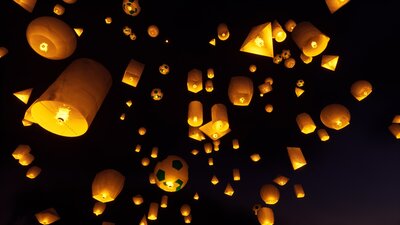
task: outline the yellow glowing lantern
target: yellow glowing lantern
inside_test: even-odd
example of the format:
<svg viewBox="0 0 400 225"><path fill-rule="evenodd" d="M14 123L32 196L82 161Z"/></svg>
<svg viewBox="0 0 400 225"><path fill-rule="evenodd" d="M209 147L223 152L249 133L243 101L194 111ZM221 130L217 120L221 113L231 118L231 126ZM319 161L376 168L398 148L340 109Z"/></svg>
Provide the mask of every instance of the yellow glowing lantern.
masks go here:
<svg viewBox="0 0 400 225"><path fill-rule="evenodd" d="M205 85L205 89L207 92L211 92L215 89L214 88L212 80L208 79L209 80L206 80Z"/></svg>
<svg viewBox="0 0 400 225"><path fill-rule="evenodd" d="M234 168L233 171L233 180L236 181L240 181L240 170L236 168Z"/></svg>
<svg viewBox="0 0 400 225"><path fill-rule="evenodd" d="M167 208L168 204L168 196L167 195L163 195L161 198L160 207L163 208Z"/></svg>
<svg viewBox="0 0 400 225"><path fill-rule="evenodd" d="M249 71L253 73L256 72L257 68L257 66L253 64L252 63L249 67Z"/></svg>
<svg viewBox="0 0 400 225"><path fill-rule="evenodd" d="M123 0L122 3L122 8L124 12L128 15L132 16L136 16L141 12L141 8L139 4L139 0Z"/></svg>
<svg viewBox="0 0 400 225"><path fill-rule="evenodd" d="M106 208L106 204L102 202L96 202L93 207L93 213L97 216L102 215Z"/></svg>
<svg viewBox="0 0 400 225"><path fill-rule="evenodd" d="M273 78L271 77L267 77L264 81L264 83L269 83L272 87L273 83Z"/></svg>
<svg viewBox="0 0 400 225"><path fill-rule="evenodd" d="M230 183L227 183L226 188L225 186L224 194L230 196L232 196L234 194L234 190Z"/></svg>
<svg viewBox="0 0 400 225"><path fill-rule="evenodd" d="M123 112L120 116L120 120L125 120L126 114L124 113Z"/></svg>
<svg viewBox="0 0 400 225"><path fill-rule="evenodd" d="M79 28L73 28L73 29L79 38L81 36L84 30L85 29L81 28L77 27Z"/></svg>
<svg viewBox="0 0 400 225"><path fill-rule="evenodd" d="M154 25L150 25L147 30L148 35L153 38L157 37L159 34L159 30L158 26Z"/></svg>
<svg viewBox="0 0 400 225"><path fill-rule="evenodd" d="M144 215L141 220L140 219L139 225L148 225L146 215Z"/></svg>
<svg viewBox="0 0 400 225"><path fill-rule="evenodd" d="M106 25L107 24L111 24L112 22L112 17L106 17L105 20Z"/></svg>
<svg viewBox="0 0 400 225"><path fill-rule="evenodd" d="M32 166L26 173L26 177L31 178L29 179L34 179L41 173L42 169L40 167L36 166Z"/></svg>
<svg viewBox="0 0 400 225"><path fill-rule="evenodd" d="M19 164L23 166L27 166L31 164L34 160L35 158L31 153L27 153L23 155L22 155L20 159L19 157L19 161L18 159Z"/></svg>
<svg viewBox="0 0 400 225"><path fill-rule="evenodd" d="M139 144L137 144L135 148L135 152L140 152L141 150L141 145Z"/></svg>
<svg viewBox="0 0 400 225"><path fill-rule="evenodd" d="M119 171L112 169L106 169L97 173L92 183L92 197L97 200L104 203L114 201L115 199L119 194L122 190L124 185L125 180L125 176L120 173Z"/></svg>
<svg viewBox="0 0 400 225"><path fill-rule="evenodd" d="M39 223L46 225L51 224L59 220L60 218L58 214L54 208L49 208L47 209L42 211L35 214L35 216Z"/></svg>
<svg viewBox="0 0 400 225"><path fill-rule="evenodd" d="M248 106L250 103L252 99L253 93L253 84L252 80L248 77L242 76L232 76L230 80L228 88L228 95L230 100L233 105L238 106Z"/></svg>
<svg viewBox="0 0 400 225"><path fill-rule="evenodd" d="M199 101L194 100L189 103L188 112L188 117L187 121L190 126L194 127L198 127L202 125L203 123L203 107L201 102Z"/></svg>
<svg viewBox="0 0 400 225"><path fill-rule="evenodd" d="M149 176L149 183L152 184L156 184L156 178L154 173L150 173Z"/></svg>
<svg viewBox="0 0 400 225"><path fill-rule="evenodd" d="M208 142L205 142L203 148L204 146L204 150L206 154L211 154L212 152L212 144Z"/></svg>
<svg viewBox="0 0 400 225"><path fill-rule="evenodd" d="M351 0L325 0L325 2L331 14L335 13L338 10L348 3Z"/></svg>
<svg viewBox="0 0 400 225"><path fill-rule="evenodd" d="M137 87L138 83L139 82L144 69L144 64L133 59L131 59L125 70L122 80L122 82L131 86L136 87Z"/></svg>
<svg viewBox="0 0 400 225"><path fill-rule="evenodd" d="M26 30L26 37L29 44L32 49L38 54L45 58L53 60L59 60L64 59L72 55L76 48L77 44L76 34L70 26L61 20L54 17L47 16L43 16L35 19L30 22Z"/></svg>
<svg viewBox="0 0 400 225"><path fill-rule="evenodd" d="M276 40L275 41L279 42L283 42L286 38L287 37L286 33L283 29L279 22L276 20L274 20L272 24L272 38Z"/></svg>
<svg viewBox="0 0 400 225"><path fill-rule="evenodd" d="M170 71L170 67L166 64L165 63L159 66L159 72L163 75L167 75Z"/></svg>
<svg viewBox="0 0 400 225"><path fill-rule="evenodd" d="M214 140L213 143L214 151L219 151L220 140L218 139L219 140Z"/></svg>
<svg viewBox="0 0 400 225"><path fill-rule="evenodd" d="M300 79L296 81L296 86L299 87L303 87L305 83L303 79Z"/></svg>
<svg viewBox="0 0 400 225"><path fill-rule="evenodd" d="M305 197L305 193L302 185L300 184L295 184L294 187L295 194L297 198L303 198Z"/></svg>
<svg viewBox="0 0 400 225"><path fill-rule="evenodd" d="M155 202L151 202L149 206L148 215L147 214L147 219L152 220L157 220L158 212L159 204Z"/></svg>
<svg viewBox="0 0 400 225"><path fill-rule="evenodd" d="M316 56L322 53L326 48L330 39L329 37L324 34L311 23L307 21L298 23L291 33L292 38L304 55L312 57Z"/></svg>
<svg viewBox="0 0 400 225"><path fill-rule="evenodd" d="M37 0L12 0L19 5L27 11L31 13L33 12L31 11L33 11L36 4Z"/></svg>
<svg viewBox="0 0 400 225"><path fill-rule="evenodd" d="M280 64L283 60L283 58L281 54L278 54L273 57L273 62L276 64Z"/></svg>
<svg viewBox="0 0 400 225"><path fill-rule="evenodd" d="M250 31L248 35L242 45L240 49L240 51L258 55L269 57L274 57L273 43L272 32L272 27L271 22L269 22L253 27Z"/></svg>
<svg viewBox="0 0 400 225"><path fill-rule="evenodd" d="M358 100L359 101L361 101L367 97L372 93L373 88L370 82L366 80L357 80L359 81L355 81L351 86L350 91L354 98Z"/></svg>
<svg viewBox="0 0 400 225"><path fill-rule="evenodd" d="M350 122L351 116L349 111L344 105L338 104L331 104L326 106L321 110L320 117L321 122L327 127L332 129L339 130L345 127L350 124Z"/></svg>
<svg viewBox="0 0 400 225"><path fill-rule="evenodd" d="M1 58L8 54L8 49L5 47L0 47L0 58Z"/></svg>
<svg viewBox="0 0 400 225"><path fill-rule="evenodd" d="M205 135L203 133L198 127L193 127L189 126L188 136L193 139L199 141L201 141L205 139Z"/></svg>
<svg viewBox="0 0 400 225"><path fill-rule="evenodd" d="M273 181L277 184L281 186L282 186L286 185L289 180L289 178L286 178L288 177L282 175L278 175Z"/></svg>
<svg viewBox="0 0 400 225"><path fill-rule="evenodd" d="M62 1L68 4L73 4L78 0L64 0Z"/></svg>
<svg viewBox="0 0 400 225"><path fill-rule="evenodd" d="M297 97L300 97L304 92L304 90L298 87L295 87L295 93Z"/></svg>
<svg viewBox="0 0 400 225"><path fill-rule="evenodd" d="M143 197L139 194L134 196L133 196L132 200L135 205L140 205L144 202Z"/></svg>
<svg viewBox="0 0 400 225"><path fill-rule="evenodd" d="M180 211L182 216L186 216L190 215L191 209L191 208L189 204L182 204L180 208Z"/></svg>
<svg viewBox="0 0 400 225"><path fill-rule="evenodd" d="M298 114L296 118L296 121L299 128L302 133L307 134L314 132L316 128L316 126L310 115L306 113L300 113L302 114Z"/></svg>
<svg viewBox="0 0 400 225"><path fill-rule="evenodd" d="M285 26L286 31L291 32L292 32L295 27L296 27L296 22L292 19L288 19L290 20L287 20L284 26Z"/></svg>
<svg viewBox="0 0 400 225"><path fill-rule="evenodd" d="M291 57L291 53L289 49L284 49L283 51L282 49L281 55L283 59L287 59Z"/></svg>
<svg viewBox="0 0 400 225"><path fill-rule="evenodd" d="M191 152L192 155L197 155L199 152L199 150L195 149L194 148Z"/></svg>
<svg viewBox="0 0 400 225"><path fill-rule="evenodd" d="M307 163L303 154L301 148L297 147L287 147L287 150L290 161L293 168L295 170L299 169L306 165Z"/></svg>
<svg viewBox="0 0 400 225"><path fill-rule="evenodd" d="M195 93L197 93L203 89L202 80L202 73L200 70L196 69L193 69L188 72L187 83L187 87L188 91Z"/></svg>
<svg viewBox="0 0 400 225"><path fill-rule="evenodd" d="M190 214L186 216L184 216L184 222L187 224L191 223L192 219L192 215Z"/></svg>
<svg viewBox="0 0 400 225"><path fill-rule="evenodd" d="M400 124L400 113L399 115L395 115L393 118L392 123Z"/></svg>
<svg viewBox="0 0 400 225"><path fill-rule="evenodd" d="M229 129L229 124L227 110L225 105L220 103L216 103L218 104L214 104L211 108L211 112L212 128L216 131L221 132L225 131Z"/></svg>
<svg viewBox="0 0 400 225"><path fill-rule="evenodd" d="M261 199L268 205L273 205L277 203L278 202L280 197L280 193L278 188L272 184L265 184L261 187L260 192Z"/></svg>
<svg viewBox="0 0 400 225"><path fill-rule="evenodd" d="M240 145L239 144L239 140L237 139L232 139L232 148L235 149L239 149Z"/></svg>
<svg viewBox="0 0 400 225"><path fill-rule="evenodd" d="M137 37L135 33L133 32L129 34L129 38L132 40L136 40Z"/></svg>
<svg viewBox="0 0 400 225"><path fill-rule="evenodd" d="M65 10L64 6L61 5L61 4L57 4L53 7L53 11L56 15L60 15L59 16L64 14Z"/></svg>
<svg viewBox="0 0 400 225"><path fill-rule="evenodd" d="M231 129L229 128L225 130L222 128L225 126L224 123L221 123L222 121L217 122L213 121L211 121L207 123L199 128L200 132L201 131L214 141L220 139L231 131ZM221 130L216 130L219 129ZM220 129L221 128L223 129Z"/></svg>
<svg viewBox="0 0 400 225"><path fill-rule="evenodd" d="M112 83L112 78L107 69L96 61L86 58L81 58L73 61L61 74L57 79L30 107L31 115L35 123L39 124L43 128L53 133L61 136L72 137L83 135L88 129L108 92Z"/></svg>
<svg viewBox="0 0 400 225"><path fill-rule="evenodd" d="M271 92L273 89L271 84L267 82L264 83L258 86L258 89L260 93L260 97L263 97L264 95L265 94Z"/></svg>
<svg viewBox="0 0 400 225"><path fill-rule="evenodd" d="M253 153L255 154L250 155L250 157L253 162L257 162L261 160L261 156L257 153Z"/></svg>
<svg viewBox="0 0 400 225"><path fill-rule="evenodd" d="M194 200L199 200L199 194L196 192L193 197Z"/></svg>
<svg viewBox="0 0 400 225"><path fill-rule="evenodd" d="M152 88L151 95L150 93L152 99L156 101L158 101L162 99L163 97L163 91L159 88L154 88L153 90Z"/></svg>
<svg viewBox="0 0 400 225"><path fill-rule="evenodd" d="M207 71L207 78L211 79L214 78L215 75L214 70L213 68L208 68Z"/></svg>
<svg viewBox="0 0 400 225"><path fill-rule="evenodd" d="M158 147L154 146L151 151L151 156L150 154L151 158L157 158L158 156Z"/></svg>
<svg viewBox="0 0 400 225"><path fill-rule="evenodd" d="M273 105L271 104L266 104L265 107L265 111L269 113L271 113L273 110Z"/></svg>
<svg viewBox="0 0 400 225"><path fill-rule="evenodd" d="M208 164L209 166L213 166L214 165L214 161L213 158L208 158Z"/></svg>
<svg viewBox="0 0 400 225"><path fill-rule="evenodd" d="M326 130L322 128L317 130L318 137L319 137L321 141L327 141L331 138L330 137Z"/></svg>
<svg viewBox="0 0 400 225"><path fill-rule="evenodd" d="M389 129L392 134L393 134L396 139L400 139L400 124L396 123L391 123L393 124L389 125Z"/></svg>
<svg viewBox="0 0 400 225"><path fill-rule="evenodd" d="M13 152L12 155L14 159L18 160L20 159L25 155L30 153L31 149L29 145L21 144L20 145L19 144Z"/></svg>
<svg viewBox="0 0 400 225"><path fill-rule="evenodd" d="M284 61L284 65L285 67L290 69L294 67L296 63L295 59L290 57L290 58L285 59Z"/></svg>
<svg viewBox="0 0 400 225"><path fill-rule="evenodd" d="M230 34L227 24L223 23L220 23L217 28L217 30L218 38L223 41L227 40L229 38Z"/></svg>
<svg viewBox="0 0 400 225"><path fill-rule="evenodd" d="M219 182L219 180L216 175L213 175L211 179L211 183L214 185L218 184Z"/></svg>
<svg viewBox="0 0 400 225"><path fill-rule="evenodd" d="M323 55L321 61L321 67L325 68L332 71L335 71L339 58L339 56L333 55Z"/></svg>
<svg viewBox="0 0 400 225"><path fill-rule="evenodd" d="M150 159L147 157L143 157L141 161L142 166L146 167L147 166L150 164Z"/></svg>
<svg viewBox="0 0 400 225"><path fill-rule="evenodd" d="M142 136L146 134L147 130L145 127L140 127L138 130L138 134Z"/></svg>
<svg viewBox="0 0 400 225"><path fill-rule="evenodd" d="M122 30L124 35L128 36L129 35L132 33L132 28L128 26L124 26Z"/></svg>
<svg viewBox="0 0 400 225"><path fill-rule="evenodd" d="M175 192L181 190L185 186L189 179L188 175L188 166L185 160L179 156L173 155L169 155L163 160L157 163L154 169L154 173L156 176L156 183L159 188L167 192Z"/></svg>
<svg viewBox="0 0 400 225"><path fill-rule="evenodd" d="M300 59L304 62L302 63L308 64L312 62L313 57L309 56L304 55L306 54L301 53L300 55Z"/></svg>
<svg viewBox="0 0 400 225"><path fill-rule="evenodd" d="M216 39L214 38L210 40L209 43L210 45L215 46L216 44Z"/></svg>
<svg viewBox="0 0 400 225"><path fill-rule="evenodd" d="M271 208L265 207L261 207L257 212L257 218L258 220L261 225L273 225L274 223L274 214Z"/></svg>

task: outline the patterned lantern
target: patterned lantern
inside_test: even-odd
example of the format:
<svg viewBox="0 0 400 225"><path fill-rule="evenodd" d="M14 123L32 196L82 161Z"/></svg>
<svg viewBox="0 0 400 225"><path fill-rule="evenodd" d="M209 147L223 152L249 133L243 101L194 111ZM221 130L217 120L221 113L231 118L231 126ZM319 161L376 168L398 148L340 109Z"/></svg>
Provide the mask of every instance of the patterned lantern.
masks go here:
<svg viewBox="0 0 400 225"><path fill-rule="evenodd" d="M179 156L173 155L169 155L163 160L157 163L154 169L154 173L156 176L156 183L159 188L165 191L170 192L175 192L181 190L186 184L188 180L188 166L185 160Z"/></svg>

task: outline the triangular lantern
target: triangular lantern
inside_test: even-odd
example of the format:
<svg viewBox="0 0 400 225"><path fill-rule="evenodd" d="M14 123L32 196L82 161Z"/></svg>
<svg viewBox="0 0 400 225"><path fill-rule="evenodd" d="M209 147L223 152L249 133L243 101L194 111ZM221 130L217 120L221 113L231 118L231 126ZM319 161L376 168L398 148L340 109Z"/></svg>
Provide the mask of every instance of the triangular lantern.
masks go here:
<svg viewBox="0 0 400 225"><path fill-rule="evenodd" d="M82 34L84 30L82 29L84 28L74 28L74 30L78 37L80 37Z"/></svg>
<svg viewBox="0 0 400 225"><path fill-rule="evenodd" d="M338 62L339 56L333 55L323 55L322 58L321 63L321 67L331 70L331 71L335 71L336 67Z"/></svg>
<svg viewBox="0 0 400 225"><path fill-rule="evenodd" d="M325 0L325 2L331 14L335 13L338 10L349 2L351 0Z"/></svg>
<svg viewBox="0 0 400 225"><path fill-rule="evenodd" d="M210 44L214 46L216 45L216 39L214 38L210 40L209 43Z"/></svg>
<svg viewBox="0 0 400 225"><path fill-rule="evenodd" d="M13 95L17 97L20 100L26 104L28 103L31 93L33 89L34 88L28 88L30 89L26 89L18 92L13 93Z"/></svg>
<svg viewBox="0 0 400 225"><path fill-rule="evenodd" d="M300 88L296 87L295 88L295 93L297 97L300 97L304 92L304 90Z"/></svg>
<svg viewBox="0 0 400 225"><path fill-rule="evenodd" d="M263 24L253 27L245 40L242 45L240 49L240 51L258 55L269 57L274 57L273 46L272 31L272 27L271 22L268 22Z"/></svg>

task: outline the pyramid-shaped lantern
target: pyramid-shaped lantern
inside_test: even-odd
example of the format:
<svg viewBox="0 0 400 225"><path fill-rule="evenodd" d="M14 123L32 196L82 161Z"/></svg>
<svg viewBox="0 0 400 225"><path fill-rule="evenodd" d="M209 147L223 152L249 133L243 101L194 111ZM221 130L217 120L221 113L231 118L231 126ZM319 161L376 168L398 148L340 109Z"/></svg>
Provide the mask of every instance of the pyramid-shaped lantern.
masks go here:
<svg viewBox="0 0 400 225"><path fill-rule="evenodd" d="M12 0L19 5L27 11L31 13L33 12L31 11L33 11L36 4L37 0Z"/></svg>
<svg viewBox="0 0 400 225"><path fill-rule="evenodd" d="M13 93L14 97L15 96L24 103L27 104L29 100L31 93L33 89L34 88L30 88L28 89L27 89Z"/></svg>
<svg viewBox="0 0 400 225"><path fill-rule="evenodd" d="M336 69L339 58L339 56L333 55L323 55L322 58L321 63L321 67L328 69L328 70L335 71Z"/></svg>
<svg viewBox="0 0 400 225"><path fill-rule="evenodd" d="M325 0L325 2L331 14L335 13L338 10L348 3L351 0Z"/></svg>
<svg viewBox="0 0 400 225"><path fill-rule="evenodd" d="M272 26L271 22L269 22L253 27L250 31L247 37L243 43L240 49L240 51L258 55L269 57L274 57L273 44L272 30Z"/></svg>

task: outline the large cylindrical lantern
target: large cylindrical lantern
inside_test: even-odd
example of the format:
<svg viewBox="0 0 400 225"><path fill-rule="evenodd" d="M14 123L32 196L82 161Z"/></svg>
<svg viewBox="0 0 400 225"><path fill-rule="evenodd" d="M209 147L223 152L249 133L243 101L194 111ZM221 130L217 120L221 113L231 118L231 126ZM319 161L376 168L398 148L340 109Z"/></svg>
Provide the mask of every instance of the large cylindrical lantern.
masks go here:
<svg viewBox="0 0 400 225"><path fill-rule="evenodd" d="M296 121L299 128L302 133L307 134L314 132L316 128L316 126L310 115L306 113L302 113L298 115L297 114Z"/></svg>
<svg viewBox="0 0 400 225"><path fill-rule="evenodd" d="M97 200L103 203L114 201L115 199L119 194L122 190L124 185L125 180L125 176L120 173L119 171L112 169L106 169L97 173L92 183L92 197Z"/></svg>
<svg viewBox="0 0 400 225"><path fill-rule="evenodd" d="M312 57L316 56L322 53L326 48L330 39L329 37L324 34L311 23L307 21L301 22L296 25L291 33L292 38L304 55Z"/></svg>
<svg viewBox="0 0 400 225"><path fill-rule="evenodd" d="M61 20L57 18L48 16L43 16L35 19L31 21L26 30L26 34L27 40L32 49L37 53L42 56L48 59L57 60L64 59L72 55L76 48L77 42L76 35L73 29L67 24Z"/></svg>
<svg viewBox="0 0 400 225"><path fill-rule="evenodd" d="M212 127L215 131L220 132L227 131L225 130L229 129L229 124L227 110L224 104L218 103L219 104L214 104L211 108L211 113Z"/></svg>
<svg viewBox="0 0 400 225"><path fill-rule="evenodd" d="M366 80L357 80L359 81L355 81L351 86L350 91L354 98L358 100L359 101L361 101L367 97L372 91L372 86L370 82Z"/></svg>
<svg viewBox="0 0 400 225"><path fill-rule="evenodd" d="M265 207L261 207L261 208L257 210L257 218L260 224L263 225L273 225L274 223L274 214L271 208Z"/></svg>
<svg viewBox="0 0 400 225"><path fill-rule="evenodd" d="M203 107L201 102L199 101L194 100L189 103L188 112L188 119L187 121L190 126L194 127L198 127L202 125L203 123Z"/></svg>
<svg viewBox="0 0 400 225"><path fill-rule="evenodd" d="M345 127L350 124L351 115L350 114L349 110L344 106L340 104L332 104L325 106L321 111L320 116L321 122L327 127L332 129L339 130Z"/></svg>
<svg viewBox="0 0 400 225"><path fill-rule="evenodd" d="M62 73L57 79L31 106L31 112L34 122L38 124L45 129L55 134L70 137L74 137L82 135L87 131L102 103L112 83L112 78L107 69L96 61L86 58L81 58L72 62Z"/></svg>
<svg viewBox="0 0 400 225"><path fill-rule="evenodd" d="M306 165L307 163L305 158L302 152L301 148L297 147L287 147L288 155L291 163L294 170L296 170Z"/></svg>
<svg viewBox="0 0 400 225"><path fill-rule="evenodd" d="M230 82L228 88L228 95L230 100L233 105L240 106L247 106L249 105L253 95L253 84L252 80L248 77L244 76L233 76L235 77L231 77Z"/></svg>
<svg viewBox="0 0 400 225"><path fill-rule="evenodd" d="M272 184L266 184L262 186L260 190L260 195L263 201L267 204L271 205L275 204L279 201L280 195L279 189L274 185Z"/></svg>
<svg viewBox="0 0 400 225"><path fill-rule="evenodd" d="M181 190L186 184L188 180L188 166L185 160L179 156L173 155L168 155L164 160L160 161L155 165L154 172L156 176L156 185L161 189L167 192L175 192Z"/></svg>

